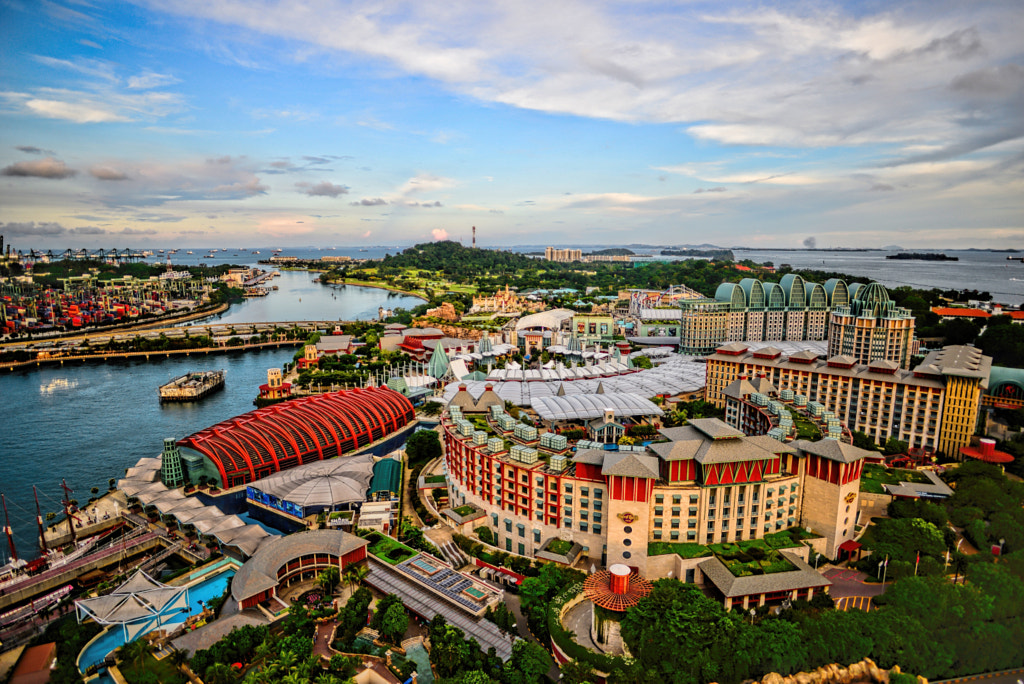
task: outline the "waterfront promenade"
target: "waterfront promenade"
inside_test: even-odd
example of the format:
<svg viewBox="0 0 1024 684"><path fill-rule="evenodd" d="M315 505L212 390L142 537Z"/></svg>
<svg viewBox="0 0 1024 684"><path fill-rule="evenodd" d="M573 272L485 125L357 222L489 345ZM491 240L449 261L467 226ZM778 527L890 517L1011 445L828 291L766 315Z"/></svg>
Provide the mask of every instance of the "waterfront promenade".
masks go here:
<svg viewBox="0 0 1024 684"><path fill-rule="evenodd" d="M221 346L174 350L159 350L128 352L107 352L95 354L66 355L32 359L25 361L0 363L0 370L12 370L37 367L44 365L85 362L90 361L105 361L121 359L127 360L132 359L168 358L172 356L186 356L270 348L278 348L284 346L296 346L303 344L303 340L284 340L278 341L231 346L225 345Z"/></svg>

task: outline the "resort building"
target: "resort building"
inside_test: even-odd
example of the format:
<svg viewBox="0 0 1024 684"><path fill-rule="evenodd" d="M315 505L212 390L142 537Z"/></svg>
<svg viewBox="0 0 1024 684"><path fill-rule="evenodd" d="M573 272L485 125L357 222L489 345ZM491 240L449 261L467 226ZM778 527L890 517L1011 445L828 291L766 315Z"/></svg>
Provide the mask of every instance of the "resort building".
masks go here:
<svg viewBox="0 0 1024 684"><path fill-rule="evenodd" d="M913 350L915 318L909 310L897 306L880 283L866 285L854 284L849 287L849 302L832 308L828 333L828 357L840 355L852 357L857 363L866 364L876 360L894 361L900 368L908 368Z"/></svg>
<svg viewBox="0 0 1024 684"><path fill-rule="evenodd" d="M484 313L505 313L512 314L527 311L536 311L544 308L544 302L534 301L520 296L506 285L504 290L498 290L493 296L474 296L469 314Z"/></svg>
<svg viewBox="0 0 1024 684"><path fill-rule="evenodd" d="M751 437L717 419L695 419L686 427L660 430L666 441L612 451L580 445L572 458L545 455L520 443L523 438L544 440L547 434L516 430L509 449L501 438L465 421L458 410L449 410L441 417L451 505L472 505L484 514L471 524L488 526L499 549L529 557L537 556L558 540L576 545L596 564L627 564L647 577L675 576L684 581L701 581L697 565L671 553L649 555L649 545L664 541L702 545L758 539L790 528L807 526L821 537L815 548L833 558L840 543L853 537L861 460L868 452L847 445L801 442L786 444L766 436Z"/></svg>
<svg viewBox="0 0 1024 684"><path fill-rule="evenodd" d="M581 342L584 347L598 343L604 344L612 341L616 333L615 320L609 315L600 315L578 314L572 317L572 327L573 335Z"/></svg>
<svg viewBox="0 0 1024 684"><path fill-rule="evenodd" d="M679 299L679 343L681 351L698 354L709 353L724 342L746 340L755 341L822 340L827 337L829 312L834 308L848 304L848 288L843 280L831 279L823 285L806 281L800 275L788 274L778 283L769 283L746 277L738 283L722 283L712 298Z"/></svg>
<svg viewBox="0 0 1024 684"><path fill-rule="evenodd" d="M278 592L293 583L315 579L321 571L333 566L343 573L349 566L366 560L368 542L363 538L338 530L315 530L274 538L261 546L257 552L237 571L231 582L231 595L240 610L251 609L264 602L272 604L274 613L289 607L277 598Z"/></svg>
<svg viewBox="0 0 1024 684"><path fill-rule="evenodd" d="M222 422L178 441L183 466L189 480L198 483L202 475L212 484L227 488L247 484L281 471L355 451L401 429L414 419L414 410L410 400L386 386L328 393L300 398L253 411Z"/></svg>
<svg viewBox="0 0 1024 684"><path fill-rule="evenodd" d="M569 309L553 309L528 315L521 318L516 322L516 336L515 343L522 352L526 353L535 348L540 352L553 344L561 344L564 338L568 337L567 333L570 328L575 312Z"/></svg>
<svg viewBox="0 0 1024 684"><path fill-rule="evenodd" d="M582 261L582 250L578 249L559 249L548 246L545 251L545 260L560 262Z"/></svg>
<svg viewBox="0 0 1024 684"><path fill-rule="evenodd" d="M988 387L991 360L974 347L953 346L931 353L912 371L902 370L893 360L875 360L867 364L858 363L852 356L839 355L823 360L813 353L795 353L787 357L771 346L751 352L745 344L732 343L721 347L707 359L705 400L725 409L728 403L727 387L742 376L764 379L780 392L791 391L795 399L820 405L822 411L831 411L849 431L862 431L880 444L892 437L907 442L911 448L922 448L953 456L968 444L977 424L982 393Z"/></svg>

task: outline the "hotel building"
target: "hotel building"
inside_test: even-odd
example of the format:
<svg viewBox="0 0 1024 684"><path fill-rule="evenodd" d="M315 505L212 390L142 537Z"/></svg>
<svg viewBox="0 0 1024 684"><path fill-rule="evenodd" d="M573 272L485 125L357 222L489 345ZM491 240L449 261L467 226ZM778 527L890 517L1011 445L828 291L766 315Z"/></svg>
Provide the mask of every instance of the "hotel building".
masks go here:
<svg viewBox="0 0 1024 684"><path fill-rule="evenodd" d="M799 275L787 274L777 283L768 283L748 277L737 283L722 283L712 298L689 299L678 302L681 312L679 345L682 352L698 354L709 353L726 341L822 340L827 337L829 312L836 307L848 305L849 289L844 281L832 278L823 285L806 281Z"/></svg>
<svg viewBox="0 0 1024 684"><path fill-rule="evenodd" d="M854 284L849 287L849 303L833 307L829 321L828 340L828 357L840 355L851 356L857 363L866 364L876 360L888 360L896 363L903 368L908 368L913 350L915 318L909 310L897 306L880 283L866 285Z"/></svg>
<svg viewBox="0 0 1024 684"><path fill-rule="evenodd" d="M969 443L977 424L982 393L988 386L991 359L974 347L952 346L931 353L912 371L902 370L894 360L874 360L867 364L858 363L853 356L837 355L823 360L808 351L786 357L777 349L770 347L751 352L744 344L732 343L721 347L707 359L705 400L724 408L727 403L726 387L741 377L763 378L779 391L790 390L804 401L818 403L831 412L851 431L862 431L881 444L891 437L907 442L910 447L930 449L952 456Z"/></svg>
<svg viewBox="0 0 1024 684"><path fill-rule="evenodd" d="M545 251L545 259L550 261L565 262L582 261L582 249L559 249L548 246Z"/></svg>
<svg viewBox="0 0 1024 684"><path fill-rule="evenodd" d="M809 527L822 537L820 551L833 558L840 543L853 537L862 457L870 453L832 440L786 444L765 436L751 437L717 419L694 419L688 426L660 431L669 441L611 451L583 447L572 456L550 455L516 444L508 450L503 439L474 428L457 409L444 412L441 424L452 506L472 505L483 513L469 525L489 527L498 548L531 558L544 553L549 540L559 539L580 545L592 563L630 565L647 577L667 576L672 572L685 581L699 580L696 560L682 569L677 554L648 556L648 545L653 542L707 544L755 539L796 526Z"/></svg>

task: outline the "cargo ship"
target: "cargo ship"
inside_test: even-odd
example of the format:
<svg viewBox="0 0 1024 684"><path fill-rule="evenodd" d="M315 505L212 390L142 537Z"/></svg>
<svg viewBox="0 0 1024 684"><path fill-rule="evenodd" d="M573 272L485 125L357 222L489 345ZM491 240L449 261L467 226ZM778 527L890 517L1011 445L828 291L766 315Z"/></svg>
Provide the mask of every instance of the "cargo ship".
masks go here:
<svg viewBox="0 0 1024 684"><path fill-rule="evenodd" d="M159 387L160 402L181 402L198 401L218 390L223 388L225 381L225 372L222 370L210 371L192 372L173 379L166 384Z"/></svg>

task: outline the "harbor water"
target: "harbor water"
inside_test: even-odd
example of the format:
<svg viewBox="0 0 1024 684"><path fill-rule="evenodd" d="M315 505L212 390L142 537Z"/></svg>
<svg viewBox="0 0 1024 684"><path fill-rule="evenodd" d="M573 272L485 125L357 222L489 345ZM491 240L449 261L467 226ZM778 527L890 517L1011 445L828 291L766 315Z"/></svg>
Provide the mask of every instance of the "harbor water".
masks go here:
<svg viewBox="0 0 1024 684"><path fill-rule="evenodd" d="M175 356L170 358L49 366L0 374L3 438L0 442L0 491L6 496L18 557L33 558L39 556L32 486L38 486L42 514L61 512L61 478L66 479L80 505L85 506L94 487L105 493L109 478L120 479L140 458L159 456L164 438L178 439L253 409L253 401L270 368L290 362L298 347L209 355ZM219 320L237 322L376 318L378 305L390 308L418 306L421 300L374 288L349 287L334 289L311 281L315 274L290 270L271 282L280 288L268 296L235 304ZM225 388L195 403L160 403L157 388L187 371L226 370ZM9 554L5 540L0 540L0 565L4 564Z"/></svg>

